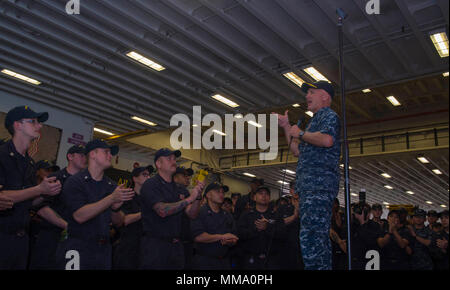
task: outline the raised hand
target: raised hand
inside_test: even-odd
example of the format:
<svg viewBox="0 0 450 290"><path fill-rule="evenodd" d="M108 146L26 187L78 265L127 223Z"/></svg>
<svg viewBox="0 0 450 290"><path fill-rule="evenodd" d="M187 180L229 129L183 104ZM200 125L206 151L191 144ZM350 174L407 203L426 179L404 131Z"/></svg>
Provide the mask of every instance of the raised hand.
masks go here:
<svg viewBox="0 0 450 290"><path fill-rule="evenodd" d="M279 126L284 128L285 127L289 125L288 110L286 110L284 115L282 115L272 112L272 114L276 114L278 118L278 124Z"/></svg>
<svg viewBox="0 0 450 290"><path fill-rule="evenodd" d="M116 188L111 195L112 195L113 203L116 204L122 203L126 201L128 201L132 199L135 193L133 189L131 188L126 188L124 184L122 184L116 187Z"/></svg>

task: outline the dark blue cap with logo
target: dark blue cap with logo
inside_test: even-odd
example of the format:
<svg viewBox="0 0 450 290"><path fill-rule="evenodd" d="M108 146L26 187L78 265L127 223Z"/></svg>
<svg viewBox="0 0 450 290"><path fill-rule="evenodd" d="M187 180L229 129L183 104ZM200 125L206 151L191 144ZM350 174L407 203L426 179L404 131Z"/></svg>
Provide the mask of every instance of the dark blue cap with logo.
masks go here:
<svg viewBox="0 0 450 290"><path fill-rule="evenodd" d="M304 82L302 85L301 90L306 93L307 93L309 89L313 88L314 89L321 89L325 90L333 99L335 92L334 94L334 89L331 83L330 83L326 81L320 81L316 82L311 84L311 83Z"/></svg>
<svg viewBox="0 0 450 290"><path fill-rule="evenodd" d="M30 107L26 106L19 106L10 110L7 114L5 118L5 124L4 122L5 128L11 127L10 126L16 121L18 121L24 119L35 119L35 118L41 123L42 123L48 120L49 116L50 115L46 112L35 113Z"/></svg>
<svg viewBox="0 0 450 290"><path fill-rule="evenodd" d="M175 150L173 151L167 148L161 148L155 153L154 160L155 164L157 160L161 157L166 156L166 157L172 155L172 154L176 156L174 157L178 157L177 158L181 156L181 151L177 150Z"/></svg>
<svg viewBox="0 0 450 290"><path fill-rule="evenodd" d="M36 170L43 169L48 169L54 171L60 170L59 169L59 167L50 163L48 160L41 160L37 162L36 162L35 166Z"/></svg>
<svg viewBox="0 0 450 290"><path fill-rule="evenodd" d="M213 182L208 185L204 191L204 195L205 197L207 193L212 190L218 190L223 189L224 192L228 192L229 191L229 187L218 182Z"/></svg>
<svg viewBox="0 0 450 290"><path fill-rule="evenodd" d="M425 217L427 213L426 212L426 211L422 209L416 208L414 211L412 216L416 216Z"/></svg>
<svg viewBox="0 0 450 290"><path fill-rule="evenodd" d="M194 172L193 171L191 168L179 167L177 167L175 172L174 175L177 174L181 174L189 176L192 176Z"/></svg>
<svg viewBox="0 0 450 290"><path fill-rule="evenodd" d="M117 155L119 151L119 147L116 145L108 145L105 141L98 139L94 139L86 144L85 150L85 154L87 154L91 151L95 149L100 148L110 149L111 155Z"/></svg>
<svg viewBox="0 0 450 290"><path fill-rule="evenodd" d="M70 147L68 151L67 150L67 154L73 154L77 153L80 154L84 154L86 153L85 149L86 150L84 146L82 145L75 145L71 147Z"/></svg>
<svg viewBox="0 0 450 290"><path fill-rule="evenodd" d="M151 165L144 167L138 167L133 169L132 173L131 173L133 177L136 177L140 175L140 174L146 170L151 174L154 170L154 167Z"/></svg>
<svg viewBox="0 0 450 290"><path fill-rule="evenodd" d="M255 192L256 193L260 192L265 190L270 195L271 193L270 189L268 187L264 186L261 186L257 188Z"/></svg>

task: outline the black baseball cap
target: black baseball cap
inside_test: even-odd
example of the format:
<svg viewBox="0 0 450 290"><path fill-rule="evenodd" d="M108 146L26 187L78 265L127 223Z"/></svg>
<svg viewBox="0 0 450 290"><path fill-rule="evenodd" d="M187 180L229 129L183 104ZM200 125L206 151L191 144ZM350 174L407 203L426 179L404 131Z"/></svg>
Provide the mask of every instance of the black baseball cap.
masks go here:
<svg viewBox="0 0 450 290"><path fill-rule="evenodd" d="M194 172L193 171L191 168L179 167L178 168L177 166L176 171L173 175L177 174L181 174L189 176L192 176Z"/></svg>
<svg viewBox="0 0 450 290"><path fill-rule="evenodd" d="M321 89L325 90L333 99L335 92L334 94L334 89L331 83L330 83L326 81L320 81L316 82L311 84L311 83L304 82L302 85L301 90L306 93L307 93L310 88L317 89Z"/></svg>
<svg viewBox="0 0 450 290"><path fill-rule="evenodd" d="M85 154L86 152L86 148L82 145L75 145L71 147L70 147L68 151L67 150L67 154L74 154L76 153L81 154Z"/></svg>
<svg viewBox="0 0 450 290"><path fill-rule="evenodd" d="M98 139L94 139L86 144L85 151L86 156L90 151L91 151L98 148L106 148L110 149L111 153L113 156L117 155L119 151L119 147L116 145L108 145L105 141Z"/></svg>
<svg viewBox="0 0 450 290"><path fill-rule="evenodd" d="M161 148L155 153L154 160L155 164L156 162L160 157L165 156L169 156L173 154L177 157L177 158L181 156L181 151L177 150L175 150L173 151L167 148Z"/></svg>
<svg viewBox="0 0 450 290"><path fill-rule="evenodd" d="M212 190L218 190L222 188L224 192L228 192L229 191L229 187L220 183L216 182L213 182L208 185L204 191L204 195L205 197L207 193Z"/></svg>
<svg viewBox="0 0 450 290"><path fill-rule="evenodd" d="M445 216L448 217L449 215L449 210L445 210L443 211L440 213L439 214L440 219L441 218Z"/></svg>
<svg viewBox="0 0 450 290"><path fill-rule="evenodd" d="M138 176L147 169L150 174L154 171L154 167L151 165L148 166L144 167L138 167L133 169L131 173L133 177L137 177Z"/></svg>
<svg viewBox="0 0 450 290"><path fill-rule="evenodd" d="M437 212L438 211L433 210L429 210L431 211L428 211L427 216L433 216L438 217L439 216Z"/></svg>
<svg viewBox="0 0 450 290"><path fill-rule="evenodd" d="M270 196L271 192L269 188L265 186L261 186L257 188L255 192L256 193L261 192L259 191L266 190Z"/></svg>
<svg viewBox="0 0 450 290"><path fill-rule="evenodd" d="M414 217L415 216L425 217L427 213L426 212L426 211L422 209L416 208L414 211L412 216Z"/></svg>
<svg viewBox="0 0 450 290"><path fill-rule="evenodd" d="M35 166L36 170L42 169L46 169L50 170L55 171L59 170L59 167L50 163L48 160L41 160L37 162L36 162Z"/></svg>
<svg viewBox="0 0 450 290"><path fill-rule="evenodd" d="M7 113L4 124L6 128L10 127L15 121L18 121L24 119L32 119L36 118L40 123L42 123L48 120L49 116L48 112L43 112L37 113L32 110L29 106L19 106L12 109Z"/></svg>

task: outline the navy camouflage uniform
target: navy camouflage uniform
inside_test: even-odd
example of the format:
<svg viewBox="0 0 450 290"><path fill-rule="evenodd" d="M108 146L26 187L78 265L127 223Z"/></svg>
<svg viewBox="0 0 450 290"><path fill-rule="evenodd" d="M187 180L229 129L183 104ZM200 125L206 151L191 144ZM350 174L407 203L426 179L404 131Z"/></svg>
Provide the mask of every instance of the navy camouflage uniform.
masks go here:
<svg viewBox="0 0 450 290"><path fill-rule="evenodd" d="M0 211L0 239L2 244L0 248L0 269L26 269L27 265L29 250L29 231L30 215L29 211L33 201L29 199L21 202L15 203L11 209ZM3 186L1 190L21 190L32 187L37 185L35 165L33 159L27 154L24 156L17 152L13 142L11 140L0 146L0 185Z"/></svg>
<svg viewBox="0 0 450 290"><path fill-rule="evenodd" d="M339 163L341 150L340 133L340 120L337 114L329 107L324 107L315 113L307 126L306 132L318 132L332 136L334 142L332 147L328 148L315 146L311 144L301 141L298 148L300 153L296 171L297 177L296 192L299 192L300 203L300 207L299 211L301 224L300 237L300 241L305 270L331 270L332 264L331 243L329 237L329 233L331 221L331 214L333 202L338 193L340 180Z"/></svg>

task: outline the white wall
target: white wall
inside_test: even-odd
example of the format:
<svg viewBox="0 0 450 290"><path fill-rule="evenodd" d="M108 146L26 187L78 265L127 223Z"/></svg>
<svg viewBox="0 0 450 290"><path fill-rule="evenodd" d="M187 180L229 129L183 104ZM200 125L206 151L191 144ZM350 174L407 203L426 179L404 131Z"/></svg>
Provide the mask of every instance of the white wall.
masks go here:
<svg viewBox="0 0 450 290"><path fill-rule="evenodd" d="M91 121L81 117L43 104L10 94L0 90L0 111L7 113L11 109L17 106L21 106L26 105L36 112L49 112L49 119L45 124L58 128L62 130L61 140L57 157L57 165L62 168L67 165L66 154L67 151L73 144L68 143L68 138L72 138L72 134L76 133L82 135L84 138L83 142L87 142L91 140L93 124ZM0 124L2 127L5 124Z"/></svg>

